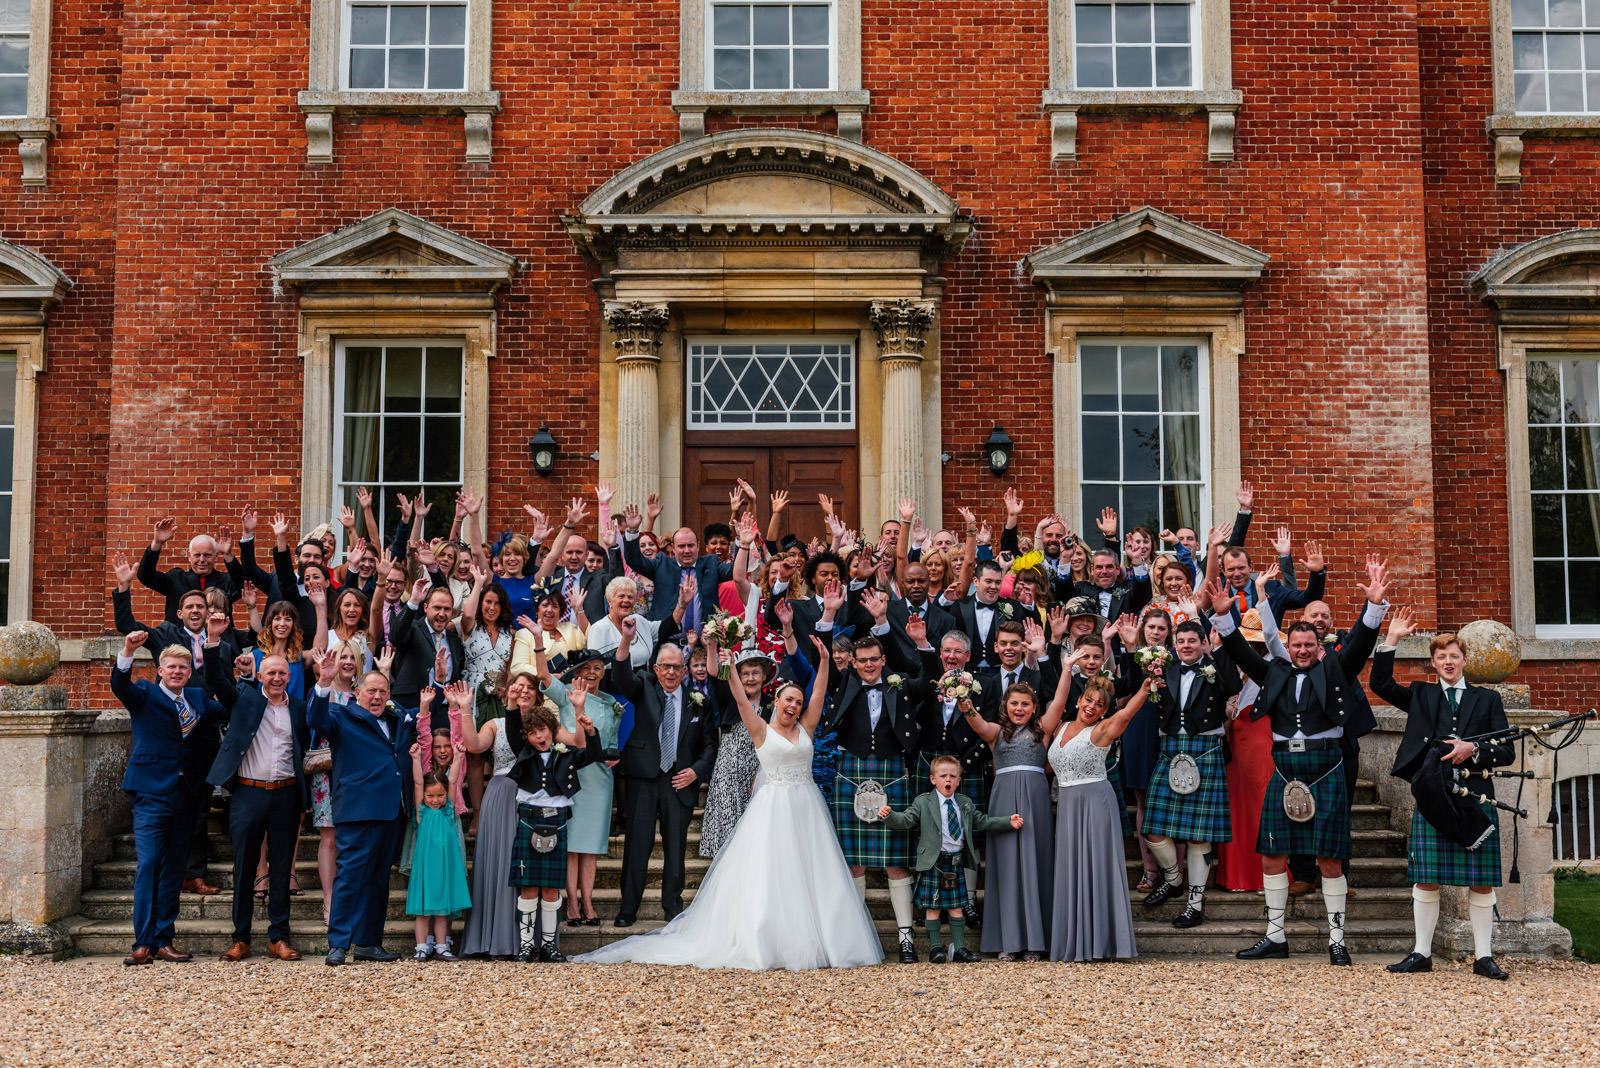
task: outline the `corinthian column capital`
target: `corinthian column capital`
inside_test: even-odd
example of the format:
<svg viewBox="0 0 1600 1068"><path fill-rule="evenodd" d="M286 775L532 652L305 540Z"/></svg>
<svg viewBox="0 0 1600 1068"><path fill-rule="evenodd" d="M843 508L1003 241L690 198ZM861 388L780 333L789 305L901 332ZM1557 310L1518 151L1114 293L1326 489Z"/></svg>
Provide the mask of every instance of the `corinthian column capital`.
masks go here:
<svg viewBox="0 0 1600 1068"><path fill-rule="evenodd" d="M869 320L877 336L880 359L904 359L920 361L927 339L927 333L934 320L936 305L934 301L901 298L890 301L872 301L868 307Z"/></svg>
<svg viewBox="0 0 1600 1068"><path fill-rule="evenodd" d="M636 360L658 360L662 334L671 318L668 305L659 303L607 301L603 310L604 319L613 336L613 344L618 362Z"/></svg>

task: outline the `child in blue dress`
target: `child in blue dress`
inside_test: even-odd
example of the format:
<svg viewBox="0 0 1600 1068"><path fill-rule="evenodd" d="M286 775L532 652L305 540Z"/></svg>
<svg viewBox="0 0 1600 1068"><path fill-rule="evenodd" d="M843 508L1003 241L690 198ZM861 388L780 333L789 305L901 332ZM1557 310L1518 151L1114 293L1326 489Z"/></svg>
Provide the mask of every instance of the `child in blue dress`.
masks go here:
<svg viewBox="0 0 1600 1068"><path fill-rule="evenodd" d="M470 909L471 901L458 823L451 798L455 795L463 768L464 745L456 741L448 771L436 770L423 771L423 746L419 743L411 745L416 812L415 837L407 899L407 912L415 918L416 948L413 960L420 963L432 958L449 962L459 960L449 949L448 940L451 918Z"/></svg>

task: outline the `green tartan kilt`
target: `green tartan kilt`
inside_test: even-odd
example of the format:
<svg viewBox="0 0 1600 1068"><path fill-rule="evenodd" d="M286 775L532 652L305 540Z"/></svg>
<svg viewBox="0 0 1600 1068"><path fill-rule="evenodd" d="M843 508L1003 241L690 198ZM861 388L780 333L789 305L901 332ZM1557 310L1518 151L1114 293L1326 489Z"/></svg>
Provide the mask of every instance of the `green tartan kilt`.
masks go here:
<svg viewBox="0 0 1600 1068"><path fill-rule="evenodd" d="M989 788L985 771L973 773L964 771L956 792L969 796L980 812L987 812ZM919 753L916 765L917 777L914 786L914 793L924 792L930 787L931 759L942 754L934 753Z"/></svg>
<svg viewBox="0 0 1600 1068"><path fill-rule="evenodd" d="M1407 878L1409 882L1458 886L1476 886L1497 887L1503 884L1498 810L1489 809L1488 814L1495 827L1486 840L1475 850L1469 850L1443 837L1424 818L1420 812L1414 812L1408 847Z"/></svg>
<svg viewBox="0 0 1600 1068"><path fill-rule="evenodd" d="M840 752L837 776L829 805L844 858L849 866L873 869L912 867L914 856L912 831L892 831L882 822L866 823L857 818L853 809L857 783L875 779L884 789L888 805L895 811L902 811L910 805L915 795L904 761L900 759L862 758L847 752Z"/></svg>
<svg viewBox="0 0 1600 1068"><path fill-rule="evenodd" d="M1262 855L1307 855L1317 857L1348 859L1351 855L1350 814L1341 750L1335 748L1300 752L1272 752L1276 772L1268 781L1255 849ZM1302 823L1290 820L1283 807L1283 792L1288 782L1297 778L1308 784L1315 800L1315 817Z"/></svg>
<svg viewBox="0 0 1600 1068"><path fill-rule="evenodd" d="M561 807L554 809L555 815L547 817L541 814L541 807L518 803L518 822L513 845L509 881L513 887L565 887L567 872L567 822L570 812L569 808ZM558 840L554 850L540 854L532 847L531 836L536 828L543 834L557 833Z"/></svg>
<svg viewBox="0 0 1600 1068"><path fill-rule="evenodd" d="M1232 827L1222 735L1162 735L1158 758L1148 787L1143 828L1144 835L1196 842L1225 843L1232 841ZM1172 759L1179 753L1186 753L1197 760L1201 780L1199 788L1190 795L1178 795L1170 787L1169 772Z"/></svg>
<svg viewBox="0 0 1600 1068"><path fill-rule="evenodd" d="M933 868L918 872L914 889L914 907L925 910L963 910L970 904L964 875L963 860L960 855L942 853ZM945 890L940 888L941 873L954 873L955 889Z"/></svg>

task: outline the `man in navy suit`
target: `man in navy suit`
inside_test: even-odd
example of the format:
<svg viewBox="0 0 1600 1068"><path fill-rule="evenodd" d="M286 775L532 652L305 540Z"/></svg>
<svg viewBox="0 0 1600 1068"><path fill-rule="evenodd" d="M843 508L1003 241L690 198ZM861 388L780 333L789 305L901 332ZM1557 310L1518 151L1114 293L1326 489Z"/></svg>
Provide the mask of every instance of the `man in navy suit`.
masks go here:
<svg viewBox="0 0 1600 1068"><path fill-rule="evenodd" d="M290 886L302 815L311 804L302 771L304 752L310 741L304 702L288 695L289 663L281 656L264 657L258 671L250 654L239 656L234 665L242 678L236 684L223 660L221 648L215 638L205 646L205 671L213 693L232 712L227 731L207 779L211 784L231 790L229 827L234 857L233 890L233 943L222 959L236 962L251 956L250 937L254 909L252 877L264 838L268 848L269 956L281 960L299 960L301 954L290 945ZM207 630L218 636L230 623L222 613L212 613Z"/></svg>
<svg viewBox="0 0 1600 1068"><path fill-rule="evenodd" d="M225 717L227 711L198 688L186 687L193 672L192 651L183 645L164 648L157 657L157 683L132 680L130 672L134 655L148 638L147 631L134 631L128 635L111 673L111 690L131 714L132 746L122 789L131 794L136 858L134 894L134 945L124 964L146 965L156 958L171 962L190 961L193 955L176 950L172 945L193 815L200 794L211 790L205 779L207 753L201 749L202 724Z"/></svg>
<svg viewBox="0 0 1600 1068"><path fill-rule="evenodd" d="M720 583L732 580L732 563L723 561L712 555L699 555L699 538L691 528L683 527L674 532L670 543L653 559L646 559L640 550L638 530L635 524L638 509L629 509L628 516L629 529L624 532L623 551L627 566L651 579L657 590L671 590L679 587L685 573L694 573L698 584L698 597L686 607L681 627L684 632L699 631L717 610ZM672 615L676 605L676 599L670 596L653 597L649 618L661 622Z"/></svg>
<svg viewBox="0 0 1600 1068"><path fill-rule="evenodd" d="M410 746L415 739L417 712L390 703L388 678L376 670L365 673L355 692L353 705L329 700L336 669L335 657L326 654L318 659L319 681L307 706L307 726L330 741L332 755L331 788L338 860L328 935L330 948L324 963L333 966L351 960L389 962L399 958L382 947L391 864L410 811L412 789ZM425 711L435 692L430 687L420 694Z"/></svg>

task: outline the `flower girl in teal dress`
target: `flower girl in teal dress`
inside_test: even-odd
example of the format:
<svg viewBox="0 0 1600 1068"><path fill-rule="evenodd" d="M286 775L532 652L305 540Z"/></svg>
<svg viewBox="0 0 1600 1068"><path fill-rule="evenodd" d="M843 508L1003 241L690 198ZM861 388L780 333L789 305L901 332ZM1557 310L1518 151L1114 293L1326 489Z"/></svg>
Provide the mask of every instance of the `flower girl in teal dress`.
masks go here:
<svg viewBox="0 0 1600 1068"><path fill-rule="evenodd" d="M456 741L448 773L438 770L422 771L423 747L420 743L411 746L416 814L415 839L407 899L407 913L415 917L416 948L413 960L421 963L431 958L452 962L458 960L450 951L447 943L451 918L470 909L471 900L456 813L452 802L463 767L464 746Z"/></svg>

